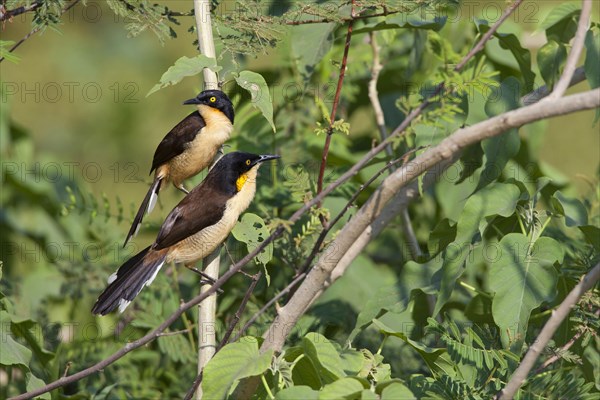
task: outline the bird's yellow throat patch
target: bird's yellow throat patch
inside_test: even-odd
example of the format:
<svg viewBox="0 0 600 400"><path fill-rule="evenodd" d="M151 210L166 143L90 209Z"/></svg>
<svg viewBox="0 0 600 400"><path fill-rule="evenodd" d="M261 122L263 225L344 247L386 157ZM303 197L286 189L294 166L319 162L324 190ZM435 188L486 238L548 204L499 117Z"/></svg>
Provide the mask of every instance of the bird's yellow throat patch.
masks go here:
<svg viewBox="0 0 600 400"><path fill-rule="evenodd" d="M246 173L244 173L237 179L236 184L237 190L238 192L241 191L244 185L248 179L248 174Z"/></svg>

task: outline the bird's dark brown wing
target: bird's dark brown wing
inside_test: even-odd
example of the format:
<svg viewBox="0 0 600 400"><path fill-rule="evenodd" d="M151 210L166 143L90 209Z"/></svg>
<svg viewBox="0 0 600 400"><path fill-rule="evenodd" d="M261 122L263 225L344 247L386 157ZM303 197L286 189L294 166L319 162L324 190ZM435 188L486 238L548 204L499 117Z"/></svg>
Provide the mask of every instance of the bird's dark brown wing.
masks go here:
<svg viewBox="0 0 600 400"><path fill-rule="evenodd" d="M151 172L163 164L180 154L184 152L186 144L194 140L199 131L207 125L204 120L197 111L194 111L175 126L163 139L159 144L155 152L152 164Z"/></svg>
<svg viewBox="0 0 600 400"><path fill-rule="evenodd" d="M155 251L171 246L209 226L213 225L221 219L225 211L226 203L232 195L217 191L205 185L201 185L188 194L171 212L167 217L162 225L154 245L152 247Z"/></svg>

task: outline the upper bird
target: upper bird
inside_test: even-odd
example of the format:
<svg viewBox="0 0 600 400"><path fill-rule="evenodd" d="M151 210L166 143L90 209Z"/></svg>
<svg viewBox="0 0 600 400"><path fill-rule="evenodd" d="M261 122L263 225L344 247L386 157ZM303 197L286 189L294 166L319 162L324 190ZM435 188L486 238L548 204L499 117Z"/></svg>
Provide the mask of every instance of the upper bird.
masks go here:
<svg viewBox="0 0 600 400"><path fill-rule="evenodd" d="M246 210L255 195L257 170L262 162L278 158L278 155L258 155L240 152L233 152L222 157L211 170L201 184L196 187L169 213L162 226L154 243L124 263L108 280L109 285L101 294L92 309L92 313L104 315L118 308L122 312L144 287L151 283L164 263L169 262L183 263L187 267L192 269L195 262L206 257L225 240L235 225L241 213Z"/></svg>
<svg viewBox="0 0 600 400"><path fill-rule="evenodd" d="M187 194L188 192L183 185L183 181L197 174L209 166L224 142L228 140L233 129L234 115L233 104L224 92L217 90L205 90L194 98L186 101L182 104L193 104L197 106L197 110L191 113L174 127L163 139L159 144L155 152L150 173L155 172L154 180L140 206L125 240L124 246L136 235L141 225L144 213L150 213L155 206L158 194L163 182L171 181L175 187Z"/></svg>

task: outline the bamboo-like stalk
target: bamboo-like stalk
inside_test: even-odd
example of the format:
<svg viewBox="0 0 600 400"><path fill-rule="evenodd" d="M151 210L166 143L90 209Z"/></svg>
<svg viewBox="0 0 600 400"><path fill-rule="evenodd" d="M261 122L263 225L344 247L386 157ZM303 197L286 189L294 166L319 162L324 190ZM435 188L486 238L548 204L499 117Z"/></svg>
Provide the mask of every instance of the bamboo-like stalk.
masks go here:
<svg viewBox="0 0 600 400"><path fill-rule="evenodd" d="M200 374L210 359L214 356L216 349L216 309L217 293L215 292L198 305L198 373ZM212 26L210 10L210 2L207 0L194 0L194 6L196 26L198 35L199 49L200 53L212 58L216 58L216 55L212 31ZM219 276L220 254L221 246L219 246L212 254L203 260L203 272L216 280ZM216 73L206 67L203 71L204 83L204 89L218 89L218 81ZM206 293L210 288L211 284L203 284L200 289L201 294ZM202 390L199 386L196 392L196 399L202 399Z"/></svg>

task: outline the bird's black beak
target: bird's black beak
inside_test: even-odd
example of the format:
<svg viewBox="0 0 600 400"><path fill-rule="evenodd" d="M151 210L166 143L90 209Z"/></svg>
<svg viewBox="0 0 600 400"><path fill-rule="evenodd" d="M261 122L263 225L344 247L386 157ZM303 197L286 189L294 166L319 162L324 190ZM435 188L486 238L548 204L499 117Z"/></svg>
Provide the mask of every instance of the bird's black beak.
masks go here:
<svg viewBox="0 0 600 400"><path fill-rule="evenodd" d="M201 104L200 100L196 97L191 99L190 99L183 102L184 105L197 104Z"/></svg>
<svg viewBox="0 0 600 400"><path fill-rule="evenodd" d="M253 162L252 166L257 165L269 160L278 159L282 157L278 155L260 155L258 159L257 159Z"/></svg>

